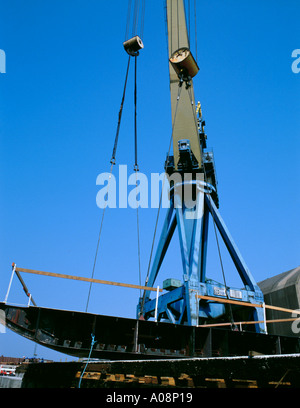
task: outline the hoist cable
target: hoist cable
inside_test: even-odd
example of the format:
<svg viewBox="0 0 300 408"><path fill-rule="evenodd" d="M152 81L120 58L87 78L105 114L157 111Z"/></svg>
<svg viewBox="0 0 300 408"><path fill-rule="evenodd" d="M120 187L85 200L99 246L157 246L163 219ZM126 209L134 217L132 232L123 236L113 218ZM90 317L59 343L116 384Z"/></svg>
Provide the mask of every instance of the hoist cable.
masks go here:
<svg viewBox="0 0 300 408"><path fill-rule="evenodd" d="M194 0L194 11L195 27L195 49L196 57L196 61L198 61L198 54L197 37L197 22L196 5L196 0Z"/></svg>
<svg viewBox="0 0 300 408"><path fill-rule="evenodd" d="M178 5L179 0L177 0L177 28L178 26L177 33L177 39L178 43L177 45L177 49L179 49L180 40L179 35L180 37L179 22L179 3Z"/></svg>
<svg viewBox="0 0 300 408"><path fill-rule="evenodd" d="M153 238L151 248L148 266L146 278L145 282L145 286L149 285L148 284L150 269L153 253L155 241L157 230L159 217L161 208L163 192L164 190L164 185L166 177L165 173L164 175L160 197L158 210L155 225ZM182 87L179 86L178 89L177 101L175 109L173 121L172 126L172 130L170 138L169 146L168 151L166 162L166 166L168 165L171 148L173 137L174 130L177 113L181 92ZM145 302L146 291L145 289L143 296L141 304L140 315L144 314L143 313L144 304Z"/></svg>
<svg viewBox="0 0 300 408"><path fill-rule="evenodd" d="M215 217L214 219L213 211L211 211L212 216L213 220L214 229L216 240L219 257L221 267L223 278L225 289L226 296L229 301L229 298L227 289L227 285L226 281L224 268L222 258L219 242L218 237L216 226ZM229 311L232 328L233 327L235 326L235 324L233 316L232 307L230 303L229 305Z"/></svg>
<svg viewBox="0 0 300 408"><path fill-rule="evenodd" d="M169 26L170 28L169 37L171 38L170 45L169 54L171 55L173 51L173 15L172 8L173 4L171 1L170 6L170 22ZM168 11L167 0L166 1L166 13L167 27L168 25ZM167 30L168 32L168 27Z"/></svg>
<svg viewBox="0 0 300 408"><path fill-rule="evenodd" d="M134 4L132 6L132 0L128 0L127 20L126 24L125 41L129 39L128 38L130 30L130 25L131 27L131 36L133 37L139 34L142 39L143 35L144 27L145 5L145 0L134 0Z"/></svg>
<svg viewBox="0 0 300 408"><path fill-rule="evenodd" d="M137 56L135 56L135 60L134 81L134 140L135 160L134 169L136 176L136 190L138 186L137 179L137 173L139 170L138 165L137 144ZM138 252L138 256L139 278L139 283L141 287L141 272L140 241L140 237L139 218L138 201L137 204L136 212L137 216L137 236Z"/></svg>
<svg viewBox="0 0 300 408"><path fill-rule="evenodd" d="M95 343L96 343L94 334L91 334L92 338L90 349L87 361L86 362L84 369L81 374L80 377L78 387L79 389L81 386L81 382L87 367L89 363L93 347Z"/></svg>
<svg viewBox="0 0 300 408"><path fill-rule="evenodd" d="M135 160L134 169L137 169L138 172L137 153L137 56L135 56L134 84L134 136L135 156Z"/></svg>
<svg viewBox="0 0 300 408"><path fill-rule="evenodd" d="M126 72L123 93L119 110L117 127L113 150L110 162L111 166L107 188L106 196L108 195L112 173L116 160L116 154L119 136L121 122L126 92L131 56L129 55ZM134 101L135 110L134 113L134 122L135 144L135 163L134 168L136 172L138 171L137 154L137 59L135 55L135 78ZM105 212L107 206L105 205L103 209L95 255L92 272L92 279L94 276L95 268L98 254L101 235L102 231ZM133 33L136 32L138 25L138 20L140 4L139 0L135 0L134 6L134 10ZM132 0L128 0L127 18L125 40L127 40L130 25ZM141 283L140 253L139 225L138 208L137 205L137 216L138 250L140 285ZM145 1L142 0L141 23L141 31L143 31L144 23ZM92 285L92 281L90 284L86 306L86 311L87 313ZM137 185L137 172L136 174L136 187Z"/></svg>
<svg viewBox="0 0 300 408"><path fill-rule="evenodd" d="M118 141L120 128L122 115L125 97L127 84L128 75L129 71L130 61L130 57L129 55L126 73L124 86L122 98L119 112L118 117L118 121L115 139L112 155L111 159L111 163L114 164L115 164L115 159Z"/></svg>
<svg viewBox="0 0 300 408"><path fill-rule="evenodd" d="M134 7L133 21L132 36L133 38L136 35L137 31L138 23L139 5L139 0L135 0Z"/></svg>
<svg viewBox="0 0 300 408"><path fill-rule="evenodd" d="M189 32L188 36L188 40L189 48L191 48L191 43L190 39L191 35L191 13L190 0L188 0L188 10L189 8L188 15L188 26L189 24L188 32Z"/></svg>
<svg viewBox="0 0 300 408"><path fill-rule="evenodd" d="M227 285L226 281L225 274L222 257L218 238L215 219L213 212L212 210L211 212L213 220L214 229L216 240L219 257L225 288L226 297L229 299L229 297L227 291ZM192 94L191 87L189 87L188 90L189 97L190 99L190 103L193 111L195 123L197 131L198 133L198 129L196 113L194 108L194 104ZM234 321L233 317L232 308L230 304L229 303L229 308L230 314L231 324L234 325ZM207 183L207 177L205 168L204 163L202 163L204 174L204 179Z"/></svg>
<svg viewBox="0 0 300 408"><path fill-rule="evenodd" d="M125 41L128 40L129 30L130 23L131 7L131 0L128 0L128 4L127 17L126 29L125 36Z"/></svg>
<svg viewBox="0 0 300 408"><path fill-rule="evenodd" d="M187 25L188 41L188 45L190 49L190 38L191 30L191 26L190 21L191 23L190 12L190 0L188 0L188 4L186 7L186 1L185 4L185 13L188 15L187 20ZM189 10L186 10L187 9Z"/></svg>
<svg viewBox="0 0 300 408"><path fill-rule="evenodd" d="M193 116L194 117L194 121L196 129L196 133L198 136L198 126L196 112L194 104L194 99L192 95L192 89L190 85L188 88L188 92L190 100L191 107Z"/></svg>
<svg viewBox="0 0 300 408"><path fill-rule="evenodd" d="M140 35L142 39L143 37L144 30L144 26L145 10L145 0L142 0L142 7L141 16L141 20Z"/></svg>
<svg viewBox="0 0 300 408"><path fill-rule="evenodd" d="M102 230L105 212L107 206L106 205L103 209L101 221L100 226L97 243L93 266L91 278L93 279L94 275L95 269L98 253L100 241ZM113 166L114 165L112 162L111 166L108 183L107 186L107 190L106 194L107 196L109 192L110 182L112 174ZM87 300L86 309L85 311L87 312L88 308L91 290L92 286L92 282L90 282L89 291Z"/></svg>
<svg viewBox="0 0 300 408"><path fill-rule="evenodd" d="M110 163L111 163L111 167L109 175L109 178L107 186L107 190L106 195L108 195L109 191L111 177L112 175L113 167L115 164L116 154L119 135L121 121L126 92L128 76L129 69L130 63L130 56L129 56L126 73L124 86L122 98L119 112L118 117L118 121L115 139L114 144L113 151ZM99 248L104 219L106 205L103 209L103 211L99 231L98 238L94 260L92 272L91 277L93 280L95 269ZM88 296L85 311L87 312L88 308L91 291L92 285L91 281L89 288Z"/></svg>
<svg viewBox="0 0 300 408"><path fill-rule="evenodd" d="M138 202L137 204L136 214L137 216L137 234L138 252L138 260L139 278L139 284L141 287L141 263L140 246L140 234L139 219ZM136 189L137 187L137 170L135 170L136 176ZM140 297L141 295L141 289L140 291Z"/></svg>

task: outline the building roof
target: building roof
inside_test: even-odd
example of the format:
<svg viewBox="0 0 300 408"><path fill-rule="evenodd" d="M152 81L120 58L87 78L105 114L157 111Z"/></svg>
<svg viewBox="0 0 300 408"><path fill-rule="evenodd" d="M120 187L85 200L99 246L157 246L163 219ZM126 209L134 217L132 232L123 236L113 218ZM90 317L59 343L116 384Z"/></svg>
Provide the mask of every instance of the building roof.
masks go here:
<svg viewBox="0 0 300 408"><path fill-rule="evenodd" d="M284 272L273 277L267 279L257 283L264 295L284 288L289 286L296 285L299 283L300 279L300 266L286 272Z"/></svg>

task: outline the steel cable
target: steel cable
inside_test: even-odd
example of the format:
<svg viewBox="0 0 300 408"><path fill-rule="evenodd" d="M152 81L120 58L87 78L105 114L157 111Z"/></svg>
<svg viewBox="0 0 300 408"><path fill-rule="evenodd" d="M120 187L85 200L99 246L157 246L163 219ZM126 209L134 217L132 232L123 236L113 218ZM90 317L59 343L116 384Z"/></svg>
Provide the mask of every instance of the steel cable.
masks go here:
<svg viewBox="0 0 300 408"><path fill-rule="evenodd" d="M129 70L130 62L130 55L129 57L127 67L123 92L121 103L118 116L118 121L115 139L112 155L110 163L111 163L111 167L109 175L109 178L107 186L107 190L106 195L108 195L109 191L111 177L112 175L113 167L115 164L117 147L121 122L124 103L125 99L127 84ZM102 231L106 206L103 209L98 238L94 260L91 277L93 279L95 271L95 267L96 265L100 242ZM85 312L87 312L89 303L92 285L91 281L89 288Z"/></svg>
<svg viewBox="0 0 300 408"><path fill-rule="evenodd" d="M224 268L223 263L222 256L219 243L215 219L213 213L213 211L210 211L212 215L214 228L215 235L217 246L220 263L225 289L225 291L227 299L229 299L228 293L227 290L227 285L226 281ZM195 123L198 132L198 128L196 114L194 107L193 97L192 96L191 87L189 87L188 90L189 97L190 99L190 103L193 111ZM232 327L236 327L235 326L232 309L231 305L229 305L229 311ZM207 183L207 177L205 167L203 162L202 164L204 175L204 179ZM201 157L203 161L203 151L201 151Z"/></svg>
<svg viewBox="0 0 300 408"><path fill-rule="evenodd" d="M154 233L154 234L151 247L150 255L147 272L145 283L145 286L147 286L149 277L151 263L153 254L154 246L157 230L159 217L161 208L164 185L166 177L163 178L162 188L160 196L159 205L155 224ZM168 151L166 163L166 167L168 165L169 161L170 152L172 143L175 124L177 113L181 92L182 87L178 86L178 92L176 105L174 115L172 126L172 130L170 138L169 146ZM141 305L140 315L144 314L143 313L143 309L145 301L146 291L144 291L143 297Z"/></svg>
<svg viewBox="0 0 300 408"><path fill-rule="evenodd" d="M134 169L136 177L136 190L138 186L137 181L137 173L139 170L138 163L137 142L137 56L135 56L135 63L134 84L134 140L135 160ZM137 234L138 256L139 278L139 283L141 286L141 266L140 245L140 235L139 220L138 201L137 204L137 209L136 207L137 213Z"/></svg>

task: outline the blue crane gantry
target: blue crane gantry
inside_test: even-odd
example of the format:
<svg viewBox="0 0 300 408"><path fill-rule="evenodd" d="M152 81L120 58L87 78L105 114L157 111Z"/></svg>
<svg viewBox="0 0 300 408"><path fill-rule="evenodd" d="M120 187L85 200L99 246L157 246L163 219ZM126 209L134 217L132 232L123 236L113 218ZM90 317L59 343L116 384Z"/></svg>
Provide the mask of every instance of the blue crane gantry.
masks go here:
<svg viewBox="0 0 300 408"><path fill-rule="evenodd" d="M179 234L183 272L183 282L171 278L165 281L163 285L167 292L155 299L150 299L150 291L144 291L137 307L137 315L142 316L147 320L155 316L158 321L163 320L178 324L196 326L204 322L224 321L229 318L233 325L237 318L259 322L251 325L256 332L265 333L266 329L264 321L263 295L242 257L227 228L218 210L219 205L213 156L212 152L206 152L206 138L200 104L195 108L192 77L198 72L198 66L191 53L189 46L183 0L175 1L167 0L167 9L170 87L173 124L172 122L173 156L168 154L165 167L169 180L170 207L167 212L150 272L145 285L153 287L176 227ZM206 279L206 261L209 219L210 215L218 229L244 285L240 290Z"/></svg>

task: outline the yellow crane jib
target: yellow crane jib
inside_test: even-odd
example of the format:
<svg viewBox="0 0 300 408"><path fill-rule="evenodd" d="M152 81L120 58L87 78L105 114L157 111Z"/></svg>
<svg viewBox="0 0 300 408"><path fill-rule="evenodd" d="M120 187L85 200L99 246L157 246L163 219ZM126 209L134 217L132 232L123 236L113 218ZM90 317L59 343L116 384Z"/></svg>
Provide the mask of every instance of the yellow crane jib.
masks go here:
<svg viewBox="0 0 300 408"><path fill-rule="evenodd" d="M188 140L190 149L198 165L199 170L203 167L201 147L199 139L197 119L195 113L195 101L193 83L192 78L198 73L199 68L190 50L188 34L183 0L167 0L168 54L169 64L172 123L173 129L172 135L173 141L173 160L174 170L179 171L178 166L180 159L180 152L181 140ZM186 86L182 87L184 81ZM180 90L180 98L179 95L179 88Z"/></svg>

